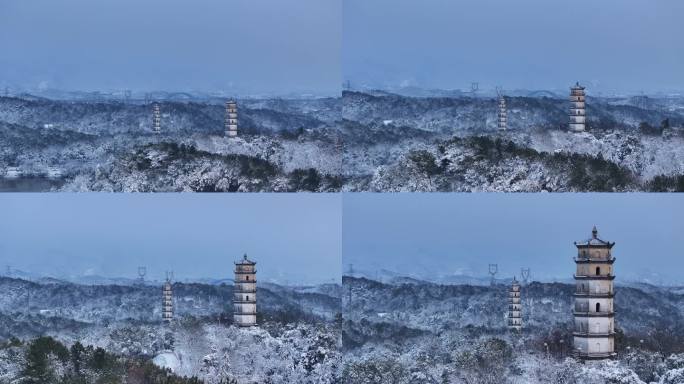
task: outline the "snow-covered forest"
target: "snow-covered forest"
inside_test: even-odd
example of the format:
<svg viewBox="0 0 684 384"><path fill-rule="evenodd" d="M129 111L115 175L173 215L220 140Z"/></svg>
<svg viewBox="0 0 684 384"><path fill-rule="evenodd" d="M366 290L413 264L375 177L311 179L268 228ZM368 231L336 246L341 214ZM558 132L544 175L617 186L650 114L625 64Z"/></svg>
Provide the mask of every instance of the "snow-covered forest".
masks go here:
<svg viewBox="0 0 684 384"><path fill-rule="evenodd" d="M259 288L258 328L242 328L232 325L232 285L176 282L174 286L175 320L168 326L161 322L161 284L144 284L116 285L112 284L86 285L51 279L28 280L2 277L0 284L0 383L248 383L338 383L341 360L341 343L340 284L330 284L315 286L282 286L275 284L265 284Z"/></svg>
<svg viewBox="0 0 684 384"><path fill-rule="evenodd" d="M152 104L114 100L52 100L25 95L20 97L0 97L0 174L0 190L19 191L53 190L68 191L310 191L318 192L340 190L340 148L336 135L341 116L340 98L239 100L239 134L237 138L227 138L224 131L225 109L221 100L160 101L161 134L153 133Z"/></svg>
<svg viewBox="0 0 684 384"><path fill-rule="evenodd" d="M504 191L508 192L573 191L671 191L684 189L684 97L589 97L587 103L588 131L579 133L567 131L569 102L561 96L548 93L506 96L508 112L508 131L497 131L497 99L493 97L472 97L465 95L441 96L407 96L378 91L348 91L343 93L343 109L342 140L345 144L344 159L344 191Z"/></svg>
<svg viewBox="0 0 684 384"><path fill-rule="evenodd" d="M161 100L161 135L152 133L152 108L149 103L108 100L51 100L28 95L0 98L0 175L0 189L14 191L273 191L528 191L684 191L684 99L680 97L589 97L587 103L588 132L567 132L567 99L549 93L507 96L509 130L500 133L496 127L497 103L494 97L446 96L407 96L378 91L344 91L342 98L298 99L239 99L239 137L230 139L224 133L224 107L219 99Z"/></svg>
<svg viewBox="0 0 684 384"><path fill-rule="evenodd" d="M671 384L684 382L684 296L682 288L660 287L646 284L616 285L616 344L618 356L615 360L582 363L572 357L572 305L574 284L533 282L523 287L522 294L524 330L519 335L506 329L507 295L508 285L446 285L407 279L384 283L365 278L345 276L343 280L343 382L352 383L661 383Z"/></svg>

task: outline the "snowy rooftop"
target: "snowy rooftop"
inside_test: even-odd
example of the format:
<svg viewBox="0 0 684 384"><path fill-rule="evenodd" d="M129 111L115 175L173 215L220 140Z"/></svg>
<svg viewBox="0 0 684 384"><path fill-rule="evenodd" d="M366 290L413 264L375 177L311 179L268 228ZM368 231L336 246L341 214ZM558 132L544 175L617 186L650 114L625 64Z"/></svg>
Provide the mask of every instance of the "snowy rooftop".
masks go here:
<svg viewBox="0 0 684 384"><path fill-rule="evenodd" d="M598 232L596 227L594 225L592 232L592 237L586 240L578 242L575 242L575 245L579 247L594 246L604 246L611 247L616 243L612 243L598 238Z"/></svg>
<svg viewBox="0 0 684 384"><path fill-rule="evenodd" d="M585 88L585 87L580 85L579 82L576 82L576 84L570 88L573 90L584 90Z"/></svg>
<svg viewBox="0 0 684 384"><path fill-rule="evenodd" d="M254 265L257 263L248 259L246 254L244 254L242 259L236 262L235 263L235 264L240 265Z"/></svg>

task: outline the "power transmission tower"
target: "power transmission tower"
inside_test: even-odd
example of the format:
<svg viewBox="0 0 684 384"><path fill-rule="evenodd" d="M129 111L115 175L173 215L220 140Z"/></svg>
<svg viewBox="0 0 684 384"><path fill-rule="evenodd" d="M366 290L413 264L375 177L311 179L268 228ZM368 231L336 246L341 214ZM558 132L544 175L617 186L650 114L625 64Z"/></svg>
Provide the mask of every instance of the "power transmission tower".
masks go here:
<svg viewBox="0 0 684 384"><path fill-rule="evenodd" d="M530 268L521 268L521 276L523 280L524 285L527 285L530 277Z"/></svg>
<svg viewBox="0 0 684 384"><path fill-rule="evenodd" d="M528 284L530 280L531 272L530 268L521 268L521 274L523 281L524 297L527 304L526 309L524 316L526 321L531 318L532 312L532 307L533 305L531 297L529 295L529 291Z"/></svg>
<svg viewBox="0 0 684 384"><path fill-rule="evenodd" d="M138 267L138 282L140 285L144 285L145 284L146 268L147 267L142 266L140 267Z"/></svg>
<svg viewBox="0 0 684 384"><path fill-rule="evenodd" d="M476 96L476 94L479 89L479 83L477 82L472 82L471 85L471 95L474 99Z"/></svg>
<svg viewBox="0 0 684 384"><path fill-rule="evenodd" d="M491 278L490 285L493 286L495 285L495 276L498 271L498 264L489 264L489 273L491 276Z"/></svg>

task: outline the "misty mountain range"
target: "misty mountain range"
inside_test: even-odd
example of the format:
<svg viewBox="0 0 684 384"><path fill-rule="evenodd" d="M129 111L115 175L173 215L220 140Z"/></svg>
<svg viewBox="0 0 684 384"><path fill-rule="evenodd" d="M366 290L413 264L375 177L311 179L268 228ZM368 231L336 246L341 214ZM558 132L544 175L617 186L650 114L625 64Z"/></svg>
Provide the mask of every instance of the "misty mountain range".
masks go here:
<svg viewBox="0 0 684 384"><path fill-rule="evenodd" d="M346 271L345 276L368 279L392 285L411 284L465 285L482 286L489 286L492 281L491 276L476 275L467 273L449 274L441 274L428 271L421 273L414 272L409 274L382 268L375 270L355 267L352 272ZM684 291L684 282L680 280L669 278L652 271L643 271L643 273L628 275L619 275L616 281L616 285L636 287L641 286L656 286L667 287ZM527 279L531 282L550 283L564 283L569 284L574 282L572 275L565 277L541 276L532 275ZM522 281L521 271L509 276L499 271L494 279L495 284L510 284L514 276L517 280Z"/></svg>

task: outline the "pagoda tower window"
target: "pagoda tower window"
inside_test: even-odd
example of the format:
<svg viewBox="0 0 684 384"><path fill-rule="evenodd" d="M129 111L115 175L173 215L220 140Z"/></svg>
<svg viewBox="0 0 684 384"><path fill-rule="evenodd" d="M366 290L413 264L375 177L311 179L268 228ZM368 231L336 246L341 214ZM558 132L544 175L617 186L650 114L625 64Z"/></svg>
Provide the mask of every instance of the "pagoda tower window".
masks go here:
<svg viewBox="0 0 684 384"><path fill-rule="evenodd" d="M600 312L600 303L596 303L596 312Z"/></svg>
<svg viewBox="0 0 684 384"><path fill-rule="evenodd" d="M596 275L600 275L600 267L596 267Z"/></svg>

